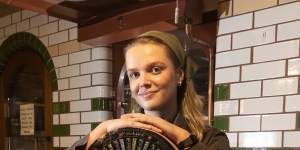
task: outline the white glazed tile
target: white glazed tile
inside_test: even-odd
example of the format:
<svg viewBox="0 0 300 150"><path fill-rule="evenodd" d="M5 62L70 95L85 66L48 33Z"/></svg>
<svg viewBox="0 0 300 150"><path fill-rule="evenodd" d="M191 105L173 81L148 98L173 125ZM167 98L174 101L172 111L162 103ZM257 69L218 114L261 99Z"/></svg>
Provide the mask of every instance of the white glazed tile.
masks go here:
<svg viewBox="0 0 300 150"><path fill-rule="evenodd" d="M39 35L41 36L51 34L58 32L58 23L57 21L55 22L50 23L40 26L39 29Z"/></svg>
<svg viewBox="0 0 300 150"><path fill-rule="evenodd" d="M295 58L297 59L292 59L288 60L288 74L289 76L296 75L300 75L300 58Z"/></svg>
<svg viewBox="0 0 300 150"><path fill-rule="evenodd" d="M70 125L70 135L87 135L91 130L91 124L78 124L74 125Z"/></svg>
<svg viewBox="0 0 300 150"><path fill-rule="evenodd" d="M270 43L275 41L275 26L272 26L268 27L262 28L246 31L233 34L232 42L233 44L233 49L237 49L247 47L259 45L266 44Z"/></svg>
<svg viewBox="0 0 300 150"><path fill-rule="evenodd" d="M241 15L233 17L225 18L226 19L221 19L219 22L218 35L234 32L249 29L253 28L252 27L253 14L252 13L248 13L248 14Z"/></svg>
<svg viewBox="0 0 300 150"><path fill-rule="evenodd" d="M296 77L291 77L289 78L282 78L278 79L268 80L263 81L263 96L284 95L287 94L293 94L297 93L298 89L298 78Z"/></svg>
<svg viewBox="0 0 300 150"><path fill-rule="evenodd" d="M261 81L254 81L252 82L247 82L232 84L230 86L230 99L242 98L259 97L261 94Z"/></svg>
<svg viewBox="0 0 300 150"><path fill-rule="evenodd" d="M58 97L58 93L59 92L56 91L52 92L52 102L58 102L59 96Z"/></svg>
<svg viewBox="0 0 300 150"><path fill-rule="evenodd" d="M21 12L19 11L12 14L12 23L16 23L21 21Z"/></svg>
<svg viewBox="0 0 300 150"><path fill-rule="evenodd" d="M33 11L27 10L22 10L21 14L22 20L32 17L36 15L38 15L38 13Z"/></svg>
<svg viewBox="0 0 300 150"><path fill-rule="evenodd" d="M225 52L219 53L216 54L216 68L223 67L238 65L250 63L250 56L251 50L250 48L246 48L246 49L237 50Z"/></svg>
<svg viewBox="0 0 300 150"><path fill-rule="evenodd" d="M228 50L232 49L231 48L231 35L224 35L226 36L221 36L217 37L216 50L217 53L220 52Z"/></svg>
<svg viewBox="0 0 300 150"><path fill-rule="evenodd" d="M76 26L75 28L69 29L69 40L73 40L78 39L78 29Z"/></svg>
<svg viewBox="0 0 300 150"><path fill-rule="evenodd" d="M91 85L91 75L85 75L83 76L71 77L70 80L70 88L86 87Z"/></svg>
<svg viewBox="0 0 300 150"><path fill-rule="evenodd" d="M264 26L281 23L281 22L285 22L293 20L300 19L300 3L293 3L291 4L283 5L267 9L255 12L255 17L254 15L255 21L255 27L259 27Z"/></svg>
<svg viewBox="0 0 300 150"><path fill-rule="evenodd" d="M31 18L30 19L30 26L31 28L34 27L44 24L48 23L48 16L46 15L37 15L39 16L35 16Z"/></svg>
<svg viewBox="0 0 300 150"><path fill-rule="evenodd" d="M61 79L57 80L58 85L58 89L61 90L70 88L69 87L69 79L67 78L65 79Z"/></svg>
<svg viewBox="0 0 300 150"><path fill-rule="evenodd" d="M91 87L83 88L81 90L81 99L85 99L99 97L111 97L112 95L112 87L106 86L93 86L95 87Z"/></svg>
<svg viewBox="0 0 300 150"><path fill-rule="evenodd" d="M261 119L260 115L255 115L251 116L237 116L229 117L229 130L232 131L259 131L260 129L260 119Z"/></svg>
<svg viewBox="0 0 300 150"><path fill-rule="evenodd" d="M80 113L69 113L65 114L60 114L60 124L75 124L80 123Z"/></svg>
<svg viewBox="0 0 300 150"><path fill-rule="evenodd" d="M227 138L228 137L230 145L230 147L237 147L237 133L226 133Z"/></svg>
<svg viewBox="0 0 300 150"><path fill-rule="evenodd" d="M267 98L262 98L246 99L240 100L240 114L244 114L242 115L249 114L259 114L272 113L276 113L283 112L283 97L265 97ZM268 107L271 106L273 107Z"/></svg>
<svg viewBox="0 0 300 150"><path fill-rule="evenodd" d="M59 147L59 137L53 137L53 146L55 147Z"/></svg>
<svg viewBox="0 0 300 150"><path fill-rule="evenodd" d="M17 32L16 29L16 24L12 24L12 25L5 27L4 32L5 30L5 36L8 37L13 34Z"/></svg>
<svg viewBox="0 0 300 150"><path fill-rule="evenodd" d="M21 22L17 23L17 32L25 31L25 30L29 29L29 20L27 20L29 19L25 20Z"/></svg>
<svg viewBox="0 0 300 150"><path fill-rule="evenodd" d="M70 112L74 112L85 111L90 111L91 109L91 100L81 100L79 101L71 101L70 104Z"/></svg>
<svg viewBox="0 0 300 150"><path fill-rule="evenodd" d="M80 69L79 65L73 65L71 66L63 67L59 69L59 76L60 78L64 78L68 77L77 76L79 75L79 71Z"/></svg>
<svg viewBox="0 0 300 150"><path fill-rule="evenodd" d="M273 115L263 115L262 118L262 130L294 130L296 125L296 114L275 114Z"/></svg>
<svg viewBox="0 0 300 150"><path fill-rule="evenodd" d="M81 122L83 123L96 122L100 122L110 119L112 119L112 112L110 111L93 111L91 112L82 112L81 115Z"/></svg>
<svg viewBox="0 0 300 150"><path fill-rule="evenodd" d="M54 125L58 125L59 123L59 118L58 114L54 114L53 117L52 124Z"/></svg>
<svg viewBox="0 0 300 150"><path fill-rule="evenodd" d="M69 147L74 144L74 143L80 139L80 137L78 136L69 136L67 137L60 137L60 147Z"/></svg>
<svg viewBox="0 0 300 150"><path fill-rule="evenodd" d="M80 98L80 94L79 89L71 89L73 90L68 90L60 91L60 101L64 101L79 100Z"/></svg>
<svg viewBox="0 0 300 150"><path fill-rule="evenodd" d="M290 96L286 96L285 109L286 112L300 111L300 95L294 95Z"/></svg>
<svg viewBox="0 0 300 150"><path fill-rule="evenodd" d="M69 21L61 19L60 21L59 19L59 31L60 31L74 27L78 26L76 25L78 24L70 21Z"/></svg>
<svg viewBox="0 0 300 150"><path fill-rule="evenodd" d="M0 20L0 28L10 25L12 21L11 15L6 15L8 16L1 17Z"/></svg>
<svg viewBox="0 0 300 150"><path fill-rule="evenodd" d="M52 58L55 68L62 67L63 66L67 66L68 64L68 55L62 55L60 56L54 57Z"/></svg>
<svg viewBox="0 0 300 150"><path fill-rule="evenodd" d="M285 61L276 61L272 62L263 63L247 65L242 66L242 73L241 78L242 76L242 81L256 80L263 79L271 78L282 77L285 75L286 65ZM275 66L277 67L274 67ZM270 69L271 68L273 69Z"/></svg>
<svg viewBox="0 0 300 150"><path fill-rule="evenodd" d="M69 63L72 64L85 62L90 61L91 56L91 52L88 48L88 50L81 51L73 53L69 55Z"/></svg>
<svg viewBox="0 0 300 150"><path fill-rule="evenodd" d="M92 74L92 85L112 85L112 74L106 73L99 73L95 74Z"/></svg>
<svg viewBox="0 0 300 150"><path fill-rule="evenodd" d="M214 115L216 116L227 115L231 115L238 114L238 101L236 100L228 100L224 101L218 101L214 103Z"/></svg>
<svg viewBox="0 0 300 150"><path fill-rule="evenodd" d="M278 30L277 35L277 39L278 41L285 40L289 39L298 38L300 37L300 29L298 28L300 25L300 21L295 21L286 23L282 24L279 24L278 27L277 32Z"/></svg>
<svg viewBox="0 0 300 150"><path fill-rule="evenodd" d="M61 43L68 41L68 31L61 31L63 32L54 33L56 34L51 34L49 37L49 44L50 46L53 45Z"/></svg>
<svg viewBox="0 0 300 150"><path fill-rule="evenodd" d="M112 57L112 48L108 47L94 47L96 48L92 48L92 60L103 59L110 59L111 61Z"/></svg>
<svg viewBox="0 0 300 150"><path fill-rule="evenodd" d="M253 62L261 62L273 60L284 59L288 58L295 57L299 56L299 42L298 40L295 40L291 41L283 42L255 47L254 46L253 53Z"/></svg>
<svg viewBox="0 0 300 150"><path fill-rule="evenodd" d="M217 69L215 72L215 84L224 83L235 82L239 81L240 68L238 67L230 67L232 68Z"/></svg>
<svg viewBox="0 0 300 150"><path fill-rule="evenodd" d="M81 73L82 74L94 73L103 72L107 72L111 73L112 71L112 63L111 61L103 60L96 60L98 61L89 62L81 64L80 63Z"/></svg>
<svg viewBox="0 0 300 150"><path fill-rule="evenodd" d="M240 133L239 134L239 147L253 147L251 148L258 147L281 147L282 143L282 133L280 132L244 132Z"/></svg>
<svg viewBox="0 0 300 150"><path fill-rule="evenodd" d="M286 147L300 147L300 141L299 143L300 135L300 131L285 131L284 134L284 142L283 146Z"/></svg>

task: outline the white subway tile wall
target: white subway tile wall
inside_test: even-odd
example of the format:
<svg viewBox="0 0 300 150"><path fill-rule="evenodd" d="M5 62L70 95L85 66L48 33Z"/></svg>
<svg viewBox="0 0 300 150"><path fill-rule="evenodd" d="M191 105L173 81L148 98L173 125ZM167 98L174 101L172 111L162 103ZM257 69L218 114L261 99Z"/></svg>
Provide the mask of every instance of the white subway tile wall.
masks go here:
<svg viewBox="0 0 300 150"><path fill-rule="evenodd" d="M284 134L284 147L300 147L300 141L299 143L300 135L300 131L285 131Z"/></svg>
<svg viewBox="0 0 300 150"><path fill-rule="evenodd" d="M242 81L256 80L265 79L271 78L282 77L285 75L286 66L286 62L284 60L282 61L276 61L264 63L255 64L247 65L242 66L242 73L241 77ZM274 67L272 66L277 66L272 69L268 69L270 68Z"/></svg>
<svg viewBox="0 0 300 150"><path fill-rule="evenodd" d="M222 96L218 95L214 104L214 115L229 120L222 122L228 125L227 134L232 148L277 148L281 149L290 148L300 149L299 139L300 137L299 127L300 129L300 94L299 86L300 64L299 46L300 32L300 0L256 1L255 3L250 0L233 0L233 5L228 7L232 7L233 14L225 17L220 15L219 20L216 45L215 85L218 89L217 94L222 94L222 87L228 87ZM219 5L224 6L224 1L219 1ZM254 3L248 6L244 4ZM219 97L226 98L220 100Z"/></svg>
<svg viewBox="0 0 300 150"><path fill-rule="evenodd" d="M261 130L265 131L266 130L294 130L296 127L296 114L294 113L290 113L292 114L278 114L262 115L262 125Z"/></svg>
<svg viewBox="0 0 300 150"><path fill-rule="evenodd" d="M217 38L216 51L219 52L229 50L231 49L231 35L223 35L225 36L220 36Z"/></svg>
<svg viewBox="0 0 300 150"><path fill-rule="evenodd" d="M91 100L81 100L77 101L71 101L70 104L70 112L74 112L87 111L91 111Z"/></svg>
<svg viewBox="0 0 300 150"><path fill-rule="evenodd" d="M261 81L255 81L251 82L247 82L235 83L230 85L230 97L231 99L244 98L257 97L261 96Z"/></svg>
<svg viewBox="0 0 300 150"><path fill-rule="evenodd" d="M91 124L78 124L74 125L70 125L70 135L87 135L91 130Z"/></svg>
<svg viewBox="0 0 300 150"><path fill-rule="evenodd" d="M74 143L80 139L80 137L78 136L70 136L66 137L60 137L60 147L69 147Z"/></svg>
<svg viewBox="0 0 300 150"><path fill-rule="evenodd" d="M281 147L282 143L282 132L241 132L239 135L239 141L238 143L239 147L251 148L255 148L274 147Z"/></svg>
<svg viewBox="0 0 300 150"><path fill-rule="evenodd" d="M230 67L232 68L218 69L215 71L215 84L224 83L234 82L238 82L240 78L240 68L238 67Z"/></svg>
<svg viewBox="0 0 300 150"><path fill-rule="evenodd" d="M84 123L99 122L101 122L105 120L112 119L112 112L110 111L94 111L92 112L82 112L81 115L81 122Z"/></svg>
<svg viewBox="0 0 300 150"><path fill-rule="evenodd" d="M233 115L238 114L238 101L236 100L229 100L227 101L221 101L215 102L214 107L214 114L215 116L226 115Z"/></svg>
<svg viewBox="0 0 300 150"><path fill-rule="evenodd" d="M254 47L253 52L253 61L254 63L258 62L262 62L276 60L284 59L289 58L298 57L299 55L299 40L294 40L292 41L282 42L266 45ZM271 54L273 55L270 55Z"/></svg>
<svg viewBox="0 0 300 150"><path fill-rule="evenodd" d="M51 114L54 134L53 143L54 148L66 148L82 137L88 134L92 129L92 125L113 117L111 110L103 111L98 111L98 108L92 107L93 103L99 98L103 97L108 99L112 98L113 93L112 82L112 52L111 47L107 47L103 46L99 47L91 46L77 41L78 35L78 29L77 24L69 21L27 10L23 10L0 18L0 44L10 36L18 32L29 32L36 36L44 45L48 50L54 64L54 68L48 68L55 70L56 77L50 82L57 83L58 89L52 92L52 98L50 99L53 103L53 114ZM61 132L63 129L64 133Z"/></svg>
<svg viewBox="0 0 300 150"><path fill-rule="evenodd" d="M64 114L60 114L60 124L76 124L80 123L80 113L68 113Z"/></svg>
<svg viewBox="0 0 300 150"><path fill-rule="evenodd" d="M261 117L260 115L254 115L252 116L234 116L229 118L229 127L230 131L260 131L260 127L261 121L260 123Z"/></svg>
<svg viewBox="0 0 300 150"><path fill-rule="evenodd" d="M250 63L251 59L251 49L249 48L245 48L247 49L243 49L231 51L219 53L216 54L216 68L223 67L234 66L239 65L246 64Z"/></svg>
<svg viewBox="0 0 300 150"><path fill-rule="evenodd" d="M253 14L252 13L248 13L248 14L241 15L228 18L222 19L219 22L218 35L234 32L249 29L253 28L252 27Z"/></svg>
<svg viewBox="0 0 300 150"><path fill-rule="evenodd" d="M291 96L286 96L285 107L285 111L288 112L300 111L300 95L289 95Z"/></svg>
<svg viewBox="0 0 300 150"><path fill-rule="evenodd" d="M252 114L260 114L275 113L279 113L283 112L283 106L284 102L283 100L283 96L278 96L280 97L266 97L260 98L244 99L240 100L240 113L241 115ZM271 106L273 107L268 107Z"/></svg>

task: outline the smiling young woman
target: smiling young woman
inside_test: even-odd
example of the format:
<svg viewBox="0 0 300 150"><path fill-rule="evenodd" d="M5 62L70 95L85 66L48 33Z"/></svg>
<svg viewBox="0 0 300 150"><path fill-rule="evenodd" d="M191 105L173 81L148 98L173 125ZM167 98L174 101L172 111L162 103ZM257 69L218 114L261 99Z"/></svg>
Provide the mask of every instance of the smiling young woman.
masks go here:
<svg viewBox="0 0 300 150"><path fill-rule="evenodd" d="M228 139L224 133L205 124L202 113L202 102L201 97L196 94L191 79L193 74L197 69L197 65L186 56L181 44L175 36L167 33L156 31L151 31L143 34L136 38L125 50L125 60L128 78L132 95L142 108L144 113L136 113L123 115L120 119L107 120L100 124L85 138L75 143L70 149L88 149L97 139L101 139L109 132L128 127L135 128L141 128L157 132L165 136L176 144L181 149L208 150L215 150L219 149L224 150L230 149Z"/></svg>

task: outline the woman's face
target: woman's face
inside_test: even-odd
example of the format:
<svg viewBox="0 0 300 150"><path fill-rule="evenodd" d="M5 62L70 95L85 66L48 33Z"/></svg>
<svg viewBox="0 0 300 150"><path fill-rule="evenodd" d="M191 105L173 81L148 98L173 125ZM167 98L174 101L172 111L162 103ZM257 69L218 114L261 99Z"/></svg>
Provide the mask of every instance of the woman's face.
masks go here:
<svg viewBox="0 0 300 150"><path fill-rule="evenodd" d="M177 104L177 84L180 79L180 75L179 71L176 71L175 67L172 62L166 50L163 46L151 44L136 44L136 45L128 49L125 55L126 61L126 66L129 79L130 83L130 87L132 94L132 96L136 99L138 104L144 109L150 111L155 110L159 110L164 109L169 107L167 106L173 106Z"/></svg>

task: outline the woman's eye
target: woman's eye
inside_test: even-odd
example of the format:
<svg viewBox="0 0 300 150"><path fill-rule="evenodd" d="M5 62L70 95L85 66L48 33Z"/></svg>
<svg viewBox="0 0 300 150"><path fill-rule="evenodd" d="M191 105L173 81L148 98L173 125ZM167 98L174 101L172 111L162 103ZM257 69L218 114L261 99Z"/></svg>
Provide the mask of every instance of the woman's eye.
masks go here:
<svg viewBox="0 0 300 150"><path fill-rule="evenodd" d="M135 79L139 77L139 73L137 72L130 72L128 76L130 77L128 78Z"/></svg>
<svg viewBox="0 0 300 150"><path fill-rule="evenodd" d="M159 67L153 67L152 69L152 73L157 74L161 73L161 68Z"/></svg>

